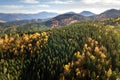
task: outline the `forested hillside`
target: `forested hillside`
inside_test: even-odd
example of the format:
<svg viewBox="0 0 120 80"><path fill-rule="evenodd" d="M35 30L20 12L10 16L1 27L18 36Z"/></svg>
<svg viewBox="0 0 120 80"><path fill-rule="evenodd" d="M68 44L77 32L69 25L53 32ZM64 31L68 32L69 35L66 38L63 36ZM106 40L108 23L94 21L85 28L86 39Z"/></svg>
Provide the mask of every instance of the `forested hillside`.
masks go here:
<svg viewBox="0 0 120 80"><path fill-rule="evenodd" d="M0 79L3 80L119 80L120 78L120 19L118 16L118 18L99 21L83 21L71 24L71 25L53 28L49 28L41 30L35 31L38 29L31 31L25 31L5 34L1 34L0 37Z"/></svg>

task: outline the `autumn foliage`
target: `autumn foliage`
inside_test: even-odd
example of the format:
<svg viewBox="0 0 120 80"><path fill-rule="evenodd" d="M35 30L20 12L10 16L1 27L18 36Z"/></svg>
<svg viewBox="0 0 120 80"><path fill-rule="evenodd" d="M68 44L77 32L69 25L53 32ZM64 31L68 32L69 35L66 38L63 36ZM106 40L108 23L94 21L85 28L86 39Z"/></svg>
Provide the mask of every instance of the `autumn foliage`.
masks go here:
<svg viewBox="0 0 120 80"><path fill-rule="evenodd" d="M35 27L35 26L39 27L39 25L35 24L33 26L31 25L32 24L21 27L15 27L17 28L21 28L24 30L19 32L16 28L16 32L11 28L5 29L4 33L6 32L10 34L0 34L0 80L60 80L112 80L119 80L120 78L120 27L119 18L115 19L106 20L100 21L83 21L71 24L71 25L61 27L51 28L44 29L36 31L37 27L33 32L30 27L36 28ZM26 29L24 28L30 28L26 30L31 30L29 31L25 31ZM10 31L11 33L8 32Z"/></svg>
<svg viewBox="0 0 120 80"><path fill-rule="evenodd" d="M111 59L112 58L108 58L106 52L107 54L107 49L102 45L99 44L98 41L95 40L89 37L88 36L88 41L84 46L82 51L79 51L74 54L72 61L67 64L64 65L64 71L65 72L61 73L61 80L111 80L113 79L113 75L116 76L119 74L112 70Z"/></svg>

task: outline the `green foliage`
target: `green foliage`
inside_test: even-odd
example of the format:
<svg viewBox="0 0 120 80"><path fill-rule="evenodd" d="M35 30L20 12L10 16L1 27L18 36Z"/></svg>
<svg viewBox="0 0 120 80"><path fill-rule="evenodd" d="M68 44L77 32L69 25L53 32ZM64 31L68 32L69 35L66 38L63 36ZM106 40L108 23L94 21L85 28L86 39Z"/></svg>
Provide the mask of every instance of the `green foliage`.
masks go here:
<svg viewBox="0 0 120 80"><path fill-rule="evenodd" d="M46 32L41 32L43 33L26 34L28 33L20 34L9 34L9 35L7 34L1 35L0 42L0 79L9 80L19 80L23 78L21 77L20 77L23 72L23 69L26 68L27 64L27 63L32 62L31 59L33 57L37 55L40 55L41 54L41 50L44 45L47 41L48 40L48 36L47 36Z"/></svg>
<svg viewBox="0 0 120 80"><path fill-rule="evenodd" d="M63 74L63 77L67 80L73 80L71 79L78 80L82 80L80 79L85 80L116 80L117 76L120 73L118 72L114 72L116 71L112 70L113 64L110 63L112 62L111 59L112 55L111 57L106 56L107 50L104 46L99 45L98 41L95 40L91 38L88 38L88 42L84 45L83 49L80 53L79 51L74 54L72 61L65 65L64 68L64 72L60 74Z"/></svg>
<svg viewBox="0 0 120 80"><path fill-rule="evenodd" d="M0 79L13 80L56 80L60 79L62 80L66 79L70 80L74 80L76 75L75 71L76 67L70 70L73 70L71 74L67 76L64 76L64 69L66 64L70 65L72 63L74 54L79 50L81 54L84 50L84 46L88 42L88 38L92 38L94 43L95 39L99 44L99 45L92 47L90 45L92 51L90 52L92 56L90 57L85 57L86 60L87 58L87 63L83 61L82 66L84 66L83 69L83 73L84 73L88 70L89 70L90 76L86 77L87 78L96 80L97 76L100 76L99 79L106 79L109 75L109 79L113 80L118 78L119 80L120 68L120 31L117 29L120 29L120 24L115 25L113 25L117 23L112 21L114 24L107 23L106 21L98 21L100 22L94 21L88 21L84 22L80 22L67 26L54 28L50 28L39 31L31 31L24 33L21 32L12 34L7 34L6 36L1 34L1 38L0 43L2 43L2 45L0 45L0 67L1 65L0 69ZM105 47L106 51L101 50L101 51L106 54L101 56L105 58L105 62L99 66L103 66L104 67L100 70L91 68L92 67L96 67L95 63L100 65L100 62L95 58L96 61L92 60L93 58L97 56L93 53L96 46L99 50L100 47ZM34 36L36 32L40 36L36 38L31 38L30 35ZM19 43L20 47L19 48L16 42L18 42L21 40L23 41ZM108 66L104 63L109 60L109 66ZM110 77L109 74L107 77L106 72L110 72ZM48 37L43 36L42 38L41 35L46 35L46 32ZM69 73L69 66L66 66L66 70L67 68ZM22 50L21 46L24 45L24 50ZM10 38L12 41L14 37L14 41L10 42ZM83 76L78 78L83 79ZM100 55L97 57L101 59ZM87 52L88 50L85 49ZM16 36L19 35L19 37ZM43 33L40 32L42 31ZM90 44L93 45L95 44ZM8 47L5 46L7 45ZM112 75L111 73L112 70Z"/></svg>
<svg viewBox="0 0 120 80"><path fill-rule="evenodd" d="M13 24L6 23L6 26L2 26L0 30L0 33L10 33L23 32L24 32L28 31L26 32L31 31L35 30L33 31L38 30L46 29L46 28L43 23L39 22L35 22L33 23L25 23L27 24L23 23L25 24L19 24L21 25L17 24L19 25L15 24L17 25Z"/></svg>

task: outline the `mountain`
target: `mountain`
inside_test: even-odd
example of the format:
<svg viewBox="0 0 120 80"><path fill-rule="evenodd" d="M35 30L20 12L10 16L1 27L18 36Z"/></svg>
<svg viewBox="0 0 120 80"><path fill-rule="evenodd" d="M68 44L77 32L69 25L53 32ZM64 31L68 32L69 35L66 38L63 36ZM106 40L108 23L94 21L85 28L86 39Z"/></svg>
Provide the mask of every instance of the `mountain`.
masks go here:
<svg viewBox="0 0 120 80"><path fill-rule="evenodd" d="M76 14L76 13L71 11L69 12L63 14Z"/></svg>
<svg viewBox="0 0 120 80"><path fill-rule="evenodd" d="M52 18L58 15L57 13L47 12L41 12L37 14L33 14L34 19L45 19Z"/></svg>
<svg viewBox="0 0 120 80"><path fill-rule="evenodd" d="M47 26L54 27L61 26L68 25L72 23L74 23L78 21L84 21L89 19L90 18L77 14L71 14L65 13L67 14L63 14L55 17L45 22L46 27Z"/></svg>
<svg viewBox="0 0 120 80"><path fill-rule="evenodd" d="M0 20L0 23L6 23L6 21Z"/></svg>
<svg viewBox="0 0 120 80"><path fill-rule="evenodd" d="M87 16L92 16L97 15L89 11L84 11L80 13L80 15Z"/></svg>
<svg viewBox="0 0 120 80"><path fill-rule="evenodd" d="M109 9L111 10L108 10L98 15L92 16L91 15L91 19L95 20L99 20L111 18L115 18L120 16L120 10L113 9Z"/></svg>
<svg viewBox="0 0 120 80"><path fill-rule="evenodd" d="M78 14L74 12L70 11L72 12L68 12L63 14L58 15L60 14L49 12L42 12L34 14L12 14L6 13L8 14L0 13L0 18L1 22L0 20L1 23L6 22L12 22L14 24L21 24L35 22L37 21L34 21L39 19L38 23L40 21L41 23L41 19L43 20L45 25L51 27L61 26L68 25L72 23L78 22L79 21L94 20L102 20L110 18L115 18L120 16L120 10L113 9L109 9L111 10L108 10L102 13L97 15L89 11L84 11Z"/></svg>
<svg viewBox="0 0 120 80"><path fill-rule="evenodd" d="M6 15L0 18L2 20L9 22L9 21L22 20L22 18L16 15L10 14L6 14Z"/></svg>
<svg viewBox="0 0 120 80"><path fill-rule="evenodd" d="M38 19L46 19L54 17L58 15L57 13L47 12L39 12L41 13L33 14L18 14L12 13L14 14L10 13L12 14L6 13L0 13L0 20L7 21L8 22L21 20L25 20Z"/></svg>
<svg viewBox="0 0 120 80"><path fill-rule="evenodd" d="M102 13L97 15L93 13L88 11L84 11L79 14L73 12L69 12L64 14L62 14L51 19L45 22L46 27L47 26L54 27L68 25L72 23L78 22L79 21L94 20L102 20L110 18L115 18L120 16L120 10L113 9L109 9L111 10L108 10Z"/></svg>
<svg viewBox="0 0 120 80"><path fill-rule="evenodd" d="M34 19L30 20L23 20L17 21L7 22L8 24L19 25L27 24L32 23L38 23L46 21L47 20L39 19Z"/></svg>

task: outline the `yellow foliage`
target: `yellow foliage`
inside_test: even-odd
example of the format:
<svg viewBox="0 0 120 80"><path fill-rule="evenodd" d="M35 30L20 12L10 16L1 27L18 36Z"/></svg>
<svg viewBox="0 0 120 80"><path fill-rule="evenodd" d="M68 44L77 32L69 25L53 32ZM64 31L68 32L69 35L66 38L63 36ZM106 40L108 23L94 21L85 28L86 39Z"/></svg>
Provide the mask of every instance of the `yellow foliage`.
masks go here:
<svg viewBox="0 0 120 80"><path fill-rule="evenodd" d="M42 32L41 35L44 36L46 35L46 32Z"/></svg>
<svg viewBox="0 0 120 80"><path fill-rule="evenodd" d="M91 55L90 58L93 60L95 60L95 56Z"/></svg>
<svg viewBox="0 0 120 80"><path fill-rule="evenodd" d="M33 34L38 37L41 35L38 33ZM45 34L46 36L46 32L44 32Z"/></svg>
<svg viewBox="0 0 120 80"><path fill-rule="evenodd" d="M70 71L70 65L68 64L67 63L64 67L65 72L69 73Z"/></svg>
<svg viewBox="0 0 120 80"><path fill-rule="evenodd" d="M105 57L106 59L106 55L103 53L101 53L100 57L104 59Z"/></svg>
<svg viewBox="0 0 120 80"><path fill-rule="evenodd" d="M88 56L90 56L91 55L89 51L87 51L86 54Z"/></svg>
<svg viewBox="0 0 120 80"><path fill-rule="evenodd" d="M37 40L36 45L39 46L40 44L39 40L38 42Z"/></svg>
<svg viewBox="0 0 120 80"><path fill-rule="evenodd" d="M11 36L9 42L13 42L14 40L13 36L12 38Z"/></svg>
<svg viewBox="0 0 120 80"><path fill-rule="evenodd" d="M92 40L92 38L90 37L88 37L88 42L91 42Z"/></svg>
<svg viewBox="0 0 120 80"><path fill-rule="evenodd" d="M80 52L79 51L74 54L77 58L81 58Z"/></svg>
<svg viewBox="0 0 120 80"><path fill-rule="evenodd" d="M7 73L7 69L8 68L4 67L4 71L2 72Z"/></svg>
<svg viewBox="0 0 120 80"><path fill-rule="evenodd" d="M5 42L8 43L9 39L8 40L8 36L9 35L5 34Z"/></svg>
<svg viewBox="0 0 120 80"><path fill-rule="evenodd" d="M107 72L107 77L110 77L112 73L112 71L110 67L109 70Z"/></svg>
<svg viewBox="0 0 120 80"><path fill-rule="evenodd" d="M79 72L81 70L78 68L76 68L75 72Z"/></svg>
<svg viewBox="0 0 120 80"><path fill-rule="evenodd" d="M3 39L0 39L0 44L3 44Z"/></svg>
<svg viewBox="0 0 120 80"><path fill-rule="evenodd" d="M99 52L99 47L95 47L94 52L97 53Z"/></svg>
<svg viewBox="0 0 120 80"><path fill-rule="evenodd" d="M81 73L79 70L76 74L76 76L79 76Z"/></svg>
<svg viewBox="0 0 120 80"><path fill-rule="evenodd" d="M27 45L30 47L32 47L32 44L30 43Z"/></svg>
<svg viewBox="0 0 120 80"><path fill-rule="evenodd" d="M98 41L95 41L95 44L98 45Z"/></svg>
<svg viewBox="0 0 120 80"><path fill-rule="evenodd" d="M99 39L101 39L101 36L98 36Z"/></svg>
<svg viewBox="0 0 120 80"><path fill-rule="evenodd" d="M85 43L84 48L87 49L88 44L86 44Z"/></svg>
<svg viewBox="0 0 120 80"><path fill-rule="evenodd" d="M23 39L26 41L30 40L29 39L28 35L24 35Z"/></svg>

